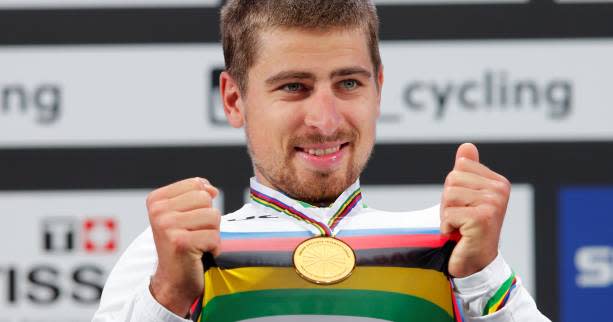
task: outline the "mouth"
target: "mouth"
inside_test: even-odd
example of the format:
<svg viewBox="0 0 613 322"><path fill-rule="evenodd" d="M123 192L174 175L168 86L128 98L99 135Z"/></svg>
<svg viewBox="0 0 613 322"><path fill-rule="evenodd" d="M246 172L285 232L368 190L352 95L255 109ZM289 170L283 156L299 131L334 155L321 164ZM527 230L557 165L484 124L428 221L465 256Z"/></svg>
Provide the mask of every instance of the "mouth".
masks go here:
<svg viewBox="0 0 613 322"><path fill-rule="evenodd" d="M331 143L304 145L294 147L300 160L304 162L307 168L318 171L331 171L340 165L346 154L346 151L350 145L350 142L329 142Z"/></svg>
<svg viewBox="0 0 613 322"><path fill-rule="evenodd" d="M319 148L311 147L295 147L295 150L315 156L324 156L333 154L339 151L349 145L349 144L350 143L346 142L345 143L339 144L329 147L324 148L320 147Z"/></svg>
<svg viewBox="0 0 613 322"><path fill-rule="evenodd" d="M308 154L314 156L324 156L334 154L345 148L349 145L349 142L344 142L342 143L332 143L326 144L298 146L294 148L296 151Z"/></svg>

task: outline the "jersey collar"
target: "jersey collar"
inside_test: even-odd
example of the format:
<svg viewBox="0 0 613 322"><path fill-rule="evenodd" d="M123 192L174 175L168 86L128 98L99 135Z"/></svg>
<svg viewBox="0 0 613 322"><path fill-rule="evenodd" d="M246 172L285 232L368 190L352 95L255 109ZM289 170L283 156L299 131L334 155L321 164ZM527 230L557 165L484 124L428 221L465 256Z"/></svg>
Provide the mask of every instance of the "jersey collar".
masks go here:
<svg viewBox="0 0 613 322"><path fill-rule="evenodd" d="M340 225L345 219L354 215L363 209L362 195L358 179L341 194L330 207L315 207L290 197L281 192L260 184L254 176L250 181L250 202L257 207L280 213L298 222L302 225L308 226L311 231L323 236L333 236L338 232Z"/></svg>

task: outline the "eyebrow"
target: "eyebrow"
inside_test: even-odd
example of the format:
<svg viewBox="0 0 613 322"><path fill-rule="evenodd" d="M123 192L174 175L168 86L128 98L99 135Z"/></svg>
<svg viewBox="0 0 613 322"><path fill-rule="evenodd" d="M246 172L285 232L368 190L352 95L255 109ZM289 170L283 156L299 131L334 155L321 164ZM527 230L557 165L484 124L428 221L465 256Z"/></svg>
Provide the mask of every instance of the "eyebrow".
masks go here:
<svg viewBox="0 0 613 322"><path fill-rule="evenodd" d="M358 74L360 74L368 78L372 76L371 72L361 67L352 67L342 68L334 71L330 74L330 78L346 76Z"/></svg>
<svg viewBox="0 0 613 322"><path fill-rule="evenodd" d="M299 71L293 71L283 71L276 74L266 79L266 83L270 85L280 82L284 80L293 79L316 79L315 75L309 72ZM360 74L368 78L372 76L371 72L361 67L354 66L356 67L350 67L342 68L335 70L330 73L330 78L347 76L351 75Z"/></svg>
<svg viewBox="0 0 613 322"><path fill-rule="evenodd" d="M283 71L272 76L267 79L266 78L266 83L270 85L271 85L278 82L289 79L315 79L315 77L312 73L297 71Z"/></svg>

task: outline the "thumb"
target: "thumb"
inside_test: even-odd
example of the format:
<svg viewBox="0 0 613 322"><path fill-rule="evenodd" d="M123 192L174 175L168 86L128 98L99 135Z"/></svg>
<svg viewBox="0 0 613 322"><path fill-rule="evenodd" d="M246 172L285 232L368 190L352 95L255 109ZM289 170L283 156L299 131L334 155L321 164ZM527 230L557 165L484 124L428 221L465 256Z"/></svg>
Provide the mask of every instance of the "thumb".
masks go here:
<svg viewBox="0 0 613 322"><path fill-rule="evenodd" d="M460 158L464 158L477 162L479 162L479 153L477 148L474 144L470 143L465 143L461 145L460 145L457 151L456 156L456 163Z"/></svg>

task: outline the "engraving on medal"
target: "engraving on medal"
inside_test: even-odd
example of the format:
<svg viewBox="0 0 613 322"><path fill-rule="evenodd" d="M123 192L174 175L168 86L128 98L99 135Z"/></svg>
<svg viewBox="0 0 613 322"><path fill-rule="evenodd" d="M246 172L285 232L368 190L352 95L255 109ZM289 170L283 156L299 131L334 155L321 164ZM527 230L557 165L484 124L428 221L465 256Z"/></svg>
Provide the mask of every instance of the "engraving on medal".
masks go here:
<svg viewBox="0 0 613 322"><path fill-rule="evenodd" d="M307 240L298 245L294 252L293 257L294 266L298 274L303 278L313 283L326 285L341 282L350 276L355 266L356 262L355 254L349 245L338 239L330 237L315 237Z"/></svg>

